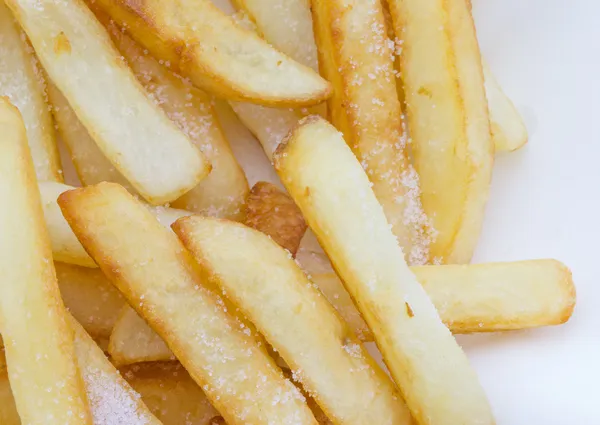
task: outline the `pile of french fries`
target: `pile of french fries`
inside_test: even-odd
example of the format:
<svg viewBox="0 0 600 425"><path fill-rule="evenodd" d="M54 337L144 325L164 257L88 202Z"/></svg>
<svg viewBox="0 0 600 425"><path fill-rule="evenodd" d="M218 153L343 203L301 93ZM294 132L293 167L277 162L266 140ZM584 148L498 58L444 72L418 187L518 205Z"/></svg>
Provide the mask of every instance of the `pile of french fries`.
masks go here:
<svg viewBox="0 0 600 425"><path fill-rule="evenodd" d="M0 425L131 424L482 425L495 423L489 400L453 334L517 330L566 323L576 303L570 269L553 259L469 265L480 235L495 151L513 151L525 145L528 134L518 113L481 57L469 0L234 0L235 14L228 3L197 0L0 0ZM225 101L259 142L280 180L250 182L231 148L214 106ZM74 169L78 178L65 182L62 167ZM373 355L378 349L389 374ZM61 166L58 143L66 153Z"/></svg>

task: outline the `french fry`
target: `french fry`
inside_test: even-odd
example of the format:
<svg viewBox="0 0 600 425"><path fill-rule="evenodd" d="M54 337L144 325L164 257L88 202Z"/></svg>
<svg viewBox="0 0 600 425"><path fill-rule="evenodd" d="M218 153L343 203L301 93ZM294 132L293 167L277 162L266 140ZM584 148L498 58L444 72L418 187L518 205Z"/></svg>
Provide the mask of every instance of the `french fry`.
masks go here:
<svg viewBox="0 0 600 425"><path fill-rule="evenodd" d="M228 100L246 101L267 106L310 106L324 101L330 94L330 85L311 69L300 64L273 48L254 33L241 27L208 0L169 2L158 0L145 1L143 5L134 6L126 0L96 0L98 4L117 22L128 30L129 34L158 58L169 64L173 70L189 78L196 86Z"/></svg>
<svg viewBox="0 0 600 425"><path fill-rule="evenodd" d="M106 278L99 269L93 269L55 262L55 266L59 288L65 305L72 315L94 339L101 341L107 341L111 334L121 310L125 306L125 301L122 296Z"/></svg>
<svg viewBox="0 0 600 425"><path fill-rule="evenodd" d="M366 1L349 3L342 0L320 0L312 2L312 13L322 75L332 83L333 94L327 103L331 122L339 129L366 171L378 200L383 207L387 218L404 251L409 264L424 264L428 261L431 238L427 216L423 212L420 199L419 178L409 161L406 146L408 141L400 103L396 93L396 76L394 68L394 48L387 36L381 2Z"/></svg>
<svg viewBox="0 0 600 425"><path fill-rule="evenodd" d="M398 42L403 46L400 61L415 168L420 178L423 206L426 214L432 218L437 237L431 246L431 259L437 263L469 263L478 239L491 176L493 153L487 104L484 90L480 56L473 23L465 0L446 2L442 0L388 0Z"/></svg>
<svg viewBox="0 0 600 425"><path fill-rule="evenodd" d="M102 183L63 193L58 200L64 215L81 242L110 280L123 294L129 303L165 341L192 377L205 391L209 399L229 424L260 423L285 423L293 418L296 424L314 424L315 420L296 388L282 376L281 372L251 334L251 330L225 311L223 302L210 289L193 259L173 233L159 224L148 210L117 184ZM118 236L125 233L129 238L122 239Z"/></svg>
<svg viewBox="0 0 600 425"><path fill-rule="evenodd" d="M2 273L2 284L0 288L0 328L4 341L9 377L20 418L24 424L68 424L79 425L92 423L87 404L84 390L76 363L72 334L67 321L67 314L61 299L52 262L52 253L48 236L46 232L33 163L29 151L24 124L18 111L6 98L0 98L0 204L4 206L0 210L0 269Z"/></svg>
<svg viewBox="0 0 600 425"><path fill-rule="evenodd" d="M402 251L387 222L382 208L370 187L370 183L360 164L335 128L319 117L310 117L303 120L275 155L275 166L284 184L302 211L310 227L316 234L373 334L378 347L416 422L420 424L494 424L488 402L475 373L468 364L467 358L440 319L433 304L404 261Z"/></svg>
<svg viewBox="0 0 600 425"><path fill-rule="evenodd" d="M492 136L496 151L514 151L524 146L528 140L528 133L522 118L509 97L503 92L502 88L496 79L486 61L482 61L486 97L488 101L490 121Z"/></svg>
<svg viewBox="0 0 600 425"><path fill-rule="evenodd" d="M247 200L246 211L245 224L268 235L277 243L287 250L293 255L295 255L301 240L306 230L307 226L301 212L290 197L285 193L272 184L267 182L258 182L253 187Z"/></svg>
<svg viewBox="0 0 600 425"><path fill-rule="evenodd" d="M238 220L242 215L242 208L249 189L244 173L234 157L228 142L225 138L216 117L211 98L168 70L114 24L101 13L98 16L108 30L114 43L124 56L137 78L142 84L149 94L188 137L204 154L212 165L211 173L194 188L180 198L172 202L172 206L201 214Z"/></svg>
<svg viewBox="0 0 600 425"><path fill-rule="evenodd" d="M49 234L53 252L53 256L56 261L92 268L97 267L96 263L91 258L77 239L64 217L56 201L61 193L74 189L74 187L59 183L51 182L40 182L39 187L44 213L45 222ZM159 222L168 227L179 218L193 213L187 211L158 206L154 207L149 205L145 205L156 217Z"/></svg>
<svg viewBox="0 0 600 425"><path fill-rule="evenodd" d="M108 352L114 365L121 366L144 362L175 360L174 355L162 338L129 306L124 306L117 319L111 333L108 348Z"/></svg>
<svg viewBox="0 0 600 425"><path fill-rule="evenodd" d="M141 395L142 399L151 411L161 420L164 425L217 425L222 424L222 417L210 403L200 388L181 365L175 362L163 363L153 362L121 368L120 371L122 375L137 392Z"/></svg>
<svg viewBox="0 0 600 425"><path fill-rule="evenodd" d="M184 218L173 224L172 228L193 255L203 270L243 312L255 325L291 368L294 377L314 399L335 424L363 424L367 423L410 424L412 420L393 383L371 357L347 325L335 310L311 283L287 252L264 234L241 224L197 216L189 219Z"/></svg>
<svg viewBox="0 0 600 425"><path fill-rule="evenodd" d="M122 60L105 30L81 0L70 0L58 3L52 0L43 0L33 3L27 0L7 0L7 4L27 34L48 75L65 97L79 118L105 155L148 202L155 204L161 204L176 199L198 184L210 172L210 165L202 153L198 150L157 105L148 100L142 87Z"/></svg>
<svg viewBox="0 0 600 425"><path fill-rule="evenodd" d="M0 95L7 96L15 106L19 109L26 127L28 141L38 180L63 181L61 165L56 142L52 117L45 99L43 75L37 66L37 60L22 31L15 21L11 12L4 2L0 2L0 38L2 42L0 46Z"/></svg>
<svg viewBox="0 0 600 425"><path fill-rule="evenodd" d="M21 425L21 421L16 407L15 402L10 385L7 370L0 370L0 423L4 425Z"/></svg>

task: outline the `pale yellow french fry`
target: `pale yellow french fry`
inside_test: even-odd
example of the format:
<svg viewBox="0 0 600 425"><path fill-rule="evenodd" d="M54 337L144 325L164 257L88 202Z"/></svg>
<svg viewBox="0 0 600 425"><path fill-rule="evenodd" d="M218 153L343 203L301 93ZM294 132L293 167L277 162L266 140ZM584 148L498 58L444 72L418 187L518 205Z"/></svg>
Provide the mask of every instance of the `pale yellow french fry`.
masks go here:
<svg viewBox="0 0 600 425"><path fill-rule="evenodd" d="M49 238L45 230L43 213L33 164L29 151L24 124L18 111L6 98L0 96L0 203L3 207L0 211L0 269L2 273L2 284L0 288L0 330L4 340L9 378L19 414L23 423L35 425L79 425L92 423L80 374L77 367L73 343L73 334L67 321L67 313L62 302L52 262L52 254Z"/></svg>
<svg viewBox="0 0 600 425"><path fill-rule="evenodd" d="M494 420L486 397L465 355L441 320L432 302L404 261L402 251L387 222L382 208L371 189L369 180L360 164L337 130L323 119L310 117L303 120L277 152L274 163L282 181L302 211L310 227L314 231L365 320L373 332L376 343L415 420L420 424L452 425L461 424L493 424Z"/></svg>
<svg viewBox="0 0 600 425"><path fill-rule="evenodd" d="M60 183L50 182L39 182L39 188L44 212L44 216L52 247L53 257L56 261L92 268L97 266L93 260L87 253L77 238L64 218L61 210L57 203L57 199L61 193L75 189L74 187ZM179 218L193 213L187 211L157 206L156 207L145 205L156 217L159 222L163 223L167 227Z"/></svg>
<svg viewBox="0 0 600 425"><path fill-rule="evenodd" d="M42 0L35 2L24 0L7 0L7 4L27 34L49 77L67 99L72 108L105 155L148 202L155 204L161 204L176 199L198 184L210 172L210 165L204 156L177 127L158 106L147 99L144 90L128 67L123 65L120 55L113 45L106 31L81 0L68 0L58 3L53 0Z"/></svg>
<svg viewBox="0 0 600 425"><path fill-rule="evenodd" d="M205 391L209 399L229 424L264 423L285 423L292 420L298 424L316 424L314 417L296 388L282 376L281 372L252 335L252 331L225 311L223 302L211 290L196 263L173 233L159 224L151 213L120 186L109 182L67 192L60 196L59 203L68 222L86 249L111 281L123 294L129 303L165 341L193 378Z"/></svg>
<svg viewBox="0 0 600 425"><path fill-rule="evenodd" d="M409 161L407 148L408 138L400 104L396 91L396 73L394 69L394 44L388 39L385 24L385 18L381 2L363 1L349 3L343 0L313 0L311 7L318 50L321 74L333 84L333 95L328 101L329 115L332 123L344 134L344 138L361 163L373 185L373 190L382 206L389 222L404 251L408 264L424 264L428 261L431 236L429 221L422 208L420 199L419 178Z"/></svg>
<svg viewBox="0 0 600 425"><path fill-rule="evenodd" d="M129 306L124 306L117 319L111 333L108 348L108 352L114 364L120 366L144 362L175 360L174 355L162 338Z"/></svg>
<svg viewBox="0 0 600 425"><path fill-rule="evenodd" d="M410 424L412 420L393 383L371 357L352 331L335 310L311 283L285 250L264 234L241 224L196 216L192 218L179 220L171 226L204 271L256 326L292 370L294 378L314 399L335 424L363 424L367 423Z"/></svg>
<svg viewBox="0 0 600 425"><path fill-rule="evenodd" d="M59 288L65 305L72 315L96 341L108 341L121 310L125 304L125 300L117 289L110 283L99 269L92 269L63 263L55 262L55 266Z"/></svg>
<svg viewBox="0 0 600 425"><path fill-rule="evenodd" d="M222 417L210 403L201 389L193 380L182 366L178 363L173 362L163 363L153 362L121 368L120 371L122 375L137 392L141 395L142 399L151 411L161 420L164 425L218 425L223 423Z"/></svg>
<svg viewBox="0 0 600 425"><path fill-rule="evenodd" d="M469 263L479 237L485 204L487 200L493 159L493 147L479 51L473 21L465 0L448 1L440 0L388 0L396 35L401 46L400 64L415 167L420 179L424 211L433 221L437 236L431 247L431 257L435 262L452 263Z"/></svg>
<svg viewBox="0 0 600 425"><path fill-rule="evenodd" d="M45 86L43 74L38 68L37 60L22 31L4 2L0 2L0 78L0 94L8 97L15 106L19 109L26 127L28 141L38 180L64 181L57 147L51 113L45 98Z"/></svg>
<svg viewBox="0 0 600 425"><path fill-rule="evenodd" d="M174 3L157 0L146 1L139 7L134 7L126 0L98 0L98 4L117 22L126 28L130 35L177 72L189 78L197 86L229 100L247 101L268 106L309 106L323 102L330 94L329 84L311 69L298 63L272 47L251 31L245 29L238 25L208 0L187 0Z"/></svg>
<svg viewBox="0 0 600 425"><path fill-rule="evenodd" d="M522 118L510 99L503 91L500 85L493 74L487 62L483 60L483 71L486 94L488 103L492 136L494 141L496 151L514 151L524 146L528 140L528 133Z"/></svg>

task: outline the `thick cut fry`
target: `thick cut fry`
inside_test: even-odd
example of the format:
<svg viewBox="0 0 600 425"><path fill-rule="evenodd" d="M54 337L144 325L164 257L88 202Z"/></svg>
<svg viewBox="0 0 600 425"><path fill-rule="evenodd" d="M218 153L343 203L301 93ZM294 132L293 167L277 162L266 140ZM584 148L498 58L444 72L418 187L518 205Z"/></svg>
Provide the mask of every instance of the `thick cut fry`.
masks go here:
<svg viewBox="0 0 600 425"><path fill-rule="evenodd" d="M277 243L294 255L306 230L307 226L301 212L292 199L285 193L272 184L267 182L258 182L253 187L247 201L246 211L245 224L268 235Z"/></svg>
<svg viewBox="0 0 600 425"><path fill-rule="evenodd" d="M420 178L423 206L427 215L432 218L438 236L431 246L431 257L435 262L454 263L468 263L478 240L491 176L493 153L487 104L484 90L480 56L473 23L465 0L388 0L398 41L402 47L400 63L416 170Z"/></svg>
<svg viewBox="0 0 600 425"><path fill-rule="evenodd" d="M493 74L487 62L482 60L485 89L489 108L491 130L496 151L514 151L524 146L528 140L528 134L524 123L519 113L510 99L502 90L500 85Z"/></svg>
<svg viewBox="0 0 600 425"><path fill-rule="evenodd" d="M375 340L392 375L401 390L415 420L421 424L451 425L462 424L493 424L494 420L485 395L465 355L439 317L433 304L404 261L402 251L387 222L382 208L371 189L367 176L339 133L328 122L316 117L304 119L275 155L275 166L284 184L302 211L310 227L314 231L374 335Z"/></svg>
<svg viewBox="0 0 600 425"><path fill-rule="evenodd" d="M77 239L64 217L56 201L59 195L65 192L76 188L63 184L51 182L40 182L39 185L44 211L44 216L50 239L52 246L53 256L56 261L87 267L97 267L96 263L91 258ZM187 211L157 206L156 207L145 205L156 217L159 222L168 227L179 218L193 213Z"/></svg>
<svg viewBox="0 0 600 425"><path fill-rule="evenodd" d="M194 256L203 270L243 312L255 325L291 368L294 377L315 400L335 424L412 424L410 415L391 381L373 360L347 325L335 310L311 283L285 250L260 232L237 223L198 217L179 220L171 227Z"/></svg>
<svg viewBox="0 0 600 425"><path fill-rule="evenodd" d="M35 50L49 76L65 97L104 154L149 203L159 204L171 201L186 193L208 175L210 166L203 154L198 150L157 105L148 100L143 88L128 67L124 63L105 30L81 0L69 0L65 1L43 0L36 2L25 0L8 0L7 3L28 35Z"/></svg>
<svg viewBox="0 0 600 425"><path fill-rule="evenodd" d="M126 0L96 0L115 21L125 27L132 37L143 45L158 58L168 63L173 70L189 78L197 86L229 100L247 101L268 106L307 106L323 102L330 94L330 85L311 69L296 62L272 47L251 31L244 29L222 12L208 0L187 0L179 1L147 0L142 3L134 4Z"/></svg>
<svg viewBox="0 0 600 425"><path fill-rule="evenodd" d="M262 423L285 423L293 419L298 424L314 424L315 420L302 397L294 386L282 376L281 372L251 334L251 330L225 311L223 302L208 288L197 264L172 232L159 224L148 210L121 187L110 183L100 184L67 192L60 196L59 203L67 220L86 249L111 281L123 294L129 303L152 327L160 335L229 424Z"/></svg>
<svg viewBox="0 0 600 425"><path fill-rule="evenodd" d="M0 2L0 94L8 97L15 106L19 109L26 127L28 141L38 180L51 181L62 181L63 179L59 155L57 149L51 113L46 102L44 92L45 86L42 73L37 66L37 60L22 31L14 19L12 14L4 2Z"/></svg>
<svg viewBox="0 0 600 425"><path fill-rule="evenodd" d="M194 188L180 198L172 202L173 206L205 215L235 219L239 219L242 214L242 207L248 192L248 186L244 173L235 158L217 120L211 98L168 70L114 24L107 22L106 16L100 13L97 15L105 25L117 47L124 56L136 76L152 98L157 102L170 118L204 154L212 165L211 173Z"/></svg>
<svg viewBox="0 0 600 425"><path fill-rule="evenodd" d="M12 106L6 98L0 98L0 206L0 267L2 271L0 289L0 330L4 339L9 376L18 411L23 423L39 425L92 424L80 375L77 368L73 344L73 335L67 322L66 311L61 300L52 261L50 242L44 226L44 221L34 168L29 152L24 124L16 107Z"/></svg>
<svg viewBox="0 0 600 425"><path fill-rule="evenodd" d="M58 284L65 305L70 312L91 336L98 340L107 341L111 334L121 310L125 304L123 297L106 278L99 269L92 269L61 263L55 263Z"/></svg>
<svg viewBox="0 0 600 425"><path fill-rule="evenodd" d="M108 347L108 351L114 364L120 366L144 362L174 360L175 358L172 352L162 338L129 306L125 306L118 317L111 333Z"/></svg>
<svg viewBox="0 0 600 425"><path fill-rule="evenodd" d="M331 121L344 135L345 139L361 163L373 185L373 190L382 206L393 231L404 251L409 264L425 264L428 260L431 237L427 218L421 206L418 176L408 160L406 130L399 101L396 92L396 77L394 69L394 47L387 37L384 14L380 1L317 0L312 2L312 11L321 72L332 84L334 93L328 102Z"/></svg>
<svg viewBox="0 0 600 425"><path fill-rule="evenodd" d="M158 363L154 362L126 367L120 369L121 374L140 395L147 406L165 425L216 425L223 424L221 416L210 403L200 388L179 363L172 362L166 363Z"/></svg>

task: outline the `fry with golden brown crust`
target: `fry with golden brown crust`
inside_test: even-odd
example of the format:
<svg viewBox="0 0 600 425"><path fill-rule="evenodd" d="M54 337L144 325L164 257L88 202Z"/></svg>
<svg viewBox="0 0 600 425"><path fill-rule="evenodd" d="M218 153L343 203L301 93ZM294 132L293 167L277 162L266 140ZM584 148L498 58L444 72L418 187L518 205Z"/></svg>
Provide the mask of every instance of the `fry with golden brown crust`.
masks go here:
<svg viewBox="0 0 600 425"><path fill-rule="evenodd" d="M292 199L285 193L271 183L265 182L257 182L252 189L246 203L246 216L244 222L246 225L264 233L270 236L274 241L294 255L307 228L307 226L301 212Z"/></svg>
<svg viewBox="0 0 600 425"><path fill-rule="evenodd" d="M394 385L371 357L348 326L295 263L288 253L263 233L234 222L196 216L179 220L171 226L206 273L256 326L292 370L294 379L312 396L334 424L341 425L359 425L368 423L387 424L411 424L412 420Z"/></svg>
<svg viewBox="0 0 600 425"><path fill-rule="evenodd" d="M404 261L402 251L387 222L382 208L371 189L369 180L362 167L337 130L323 119L310 117L303 120L275 155L275 166L284 184L302 211L307 222L316 235L372 332L379 349L416 422L429 425L484 424L492 425L494 421L487 399L467 358L437 314L435 307Z"/></svg>
<svg viewBox="0 0 600 425"><path fill-rule="evenodd" d="M59 2L52 0L42 0L34 2L26 0L7 0L7 4L29 37L36 53L53 83L58 87L104 154L149 203L158 204L169 202L181 196L201 181L210 172L210 165L204 156L177 127L160 108L147 98L144 90L128 67L124 63L105 30L82 0L67 0Z"/></svg>
<svg viewBox="0 0 600 425"><path fill-rule="evenodd" d="M276 50L251 31L243 29L208 0L187 0L179 1L147 0L137 4L126 0L97 0L98 4L136 40L175 71L189 78L197 86L229 100L247 101L268 106L308 106L323 102L330 94L330 85L315 72Z"/></svg>
<svg viewBox="0 0 600 425"><path fill-rule="evenodd" d="M285 423L293 418L299 424L315 424L315 419L295 387L283 377L280 371L252 335L250 329L225 311L224 303L209 289L196 263L174 234L157 222L153 215L121 187L110 182L62 193L58 201L67 220L86 249L111 281L123 294L127 300L164 340L229 424L262 423ZM128 237L124 239L119 236L126 233Z"/></svg>
<svg viewBox="0 0 600 425"><path fill-rule="evenodd" d="M0 206L0 234L0 268L2 272L0 290L0 328L4 341L9 377L19 414L23 423L39 425L88 425L92 423L82 382L76 362L72 332L67 321L67 313L62 302L52 262L52 254L49 238L46 232L33 163L29 151L24 124L18 111L6 98L0 96Z"/></svg>

